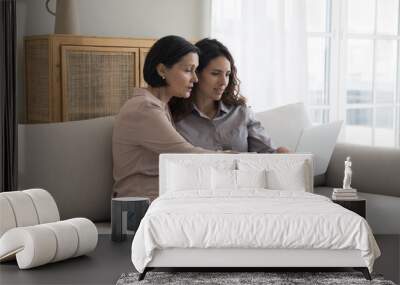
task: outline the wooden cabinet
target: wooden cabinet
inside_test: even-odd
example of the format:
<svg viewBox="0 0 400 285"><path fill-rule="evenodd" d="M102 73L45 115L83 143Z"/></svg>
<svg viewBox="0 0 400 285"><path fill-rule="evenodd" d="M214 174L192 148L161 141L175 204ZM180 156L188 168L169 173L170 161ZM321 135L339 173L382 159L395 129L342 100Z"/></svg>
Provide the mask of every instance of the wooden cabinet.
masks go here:
<svg viewBox="0 0 400 285"><path fill-rule="evenodd" d="M47 35L45 36L34 36L25 38L26 68L27 121L31 123L39 123L78 120L112 115L116 114L124 103L131 95L134 87L146 87L142 74L145 56L155 41L150 39L116 38L79 36L69 35Z"/></svg>

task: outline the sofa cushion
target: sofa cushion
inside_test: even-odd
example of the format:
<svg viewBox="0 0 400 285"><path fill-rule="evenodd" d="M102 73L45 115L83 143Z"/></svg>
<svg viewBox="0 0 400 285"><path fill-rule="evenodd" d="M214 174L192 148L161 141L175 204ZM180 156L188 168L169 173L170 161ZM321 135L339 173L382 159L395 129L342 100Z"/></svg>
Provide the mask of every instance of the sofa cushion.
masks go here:
<svg viewBox="0 0 400 285"><path fill-rule="evenodd" d="M358 196L362 199L366 199L366 219L372 229L374 234L393 234L397 235L400 234L400 224L395 217L400 217L400 197L396 197L384 195L374 194L368 193L358 192ZM314 193L320 195L325 196L331 198L332 193L333 189L332 187L314 187Z"/></svg>
<svg viewBox="0 0 400 285"><path fill-rule="evenodd" d="M347 156L351 156L353 173L351 186L361 192L393 196L400 197L400 149L394 148L376 147L348 144L337 144L331 159L326 175L326 182L327 186L340 188L343 186L344 168L344 162Z"/></svg>
<svg viewBox="0 0 400 285"><path fill-rule="evenodd" d="M49 191L58 205L59 212L62 219L77 217L85 217L97 222L110 221L110 202L113 184L112 167L112 148L111 141L114 117L106 117L88 120L65 122L61 123L29 124L18 126L19 146L19 187L22 189L42 187Z"/></svg>
<svg viewBox="0 0 400 285"><path fill-rule="evenodd" d="M314 176L314 187L322 186L326 185L326 179L325 174L320 174L322 175L318 175Z"/></svg>

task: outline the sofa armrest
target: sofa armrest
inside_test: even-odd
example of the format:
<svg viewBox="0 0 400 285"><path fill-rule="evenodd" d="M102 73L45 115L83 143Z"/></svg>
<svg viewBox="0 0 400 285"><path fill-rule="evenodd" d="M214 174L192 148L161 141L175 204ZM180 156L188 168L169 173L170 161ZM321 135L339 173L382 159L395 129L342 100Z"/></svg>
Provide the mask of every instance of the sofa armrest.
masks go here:
<svg viewBox="0 0 400 285"><path fill-rule="evenodd" d="M84 217L96 222L110 221L111 195L113 186L112 165L112 136L114 117L104 117L87 120L40 124L22 124L18 126L19 144L19 189L42 187L49 191L56 201L62 220L76 217Z"/></svg>
<svg viewBox="0 0 400 285"><path fill-rule="evenodd" d="M326 175L326 185L332 187L342 187L344 172L344 162L349 155L353 162L352 167L353 173L351 186L361 192L400 197L400 149L394 148L374 147L340 143L335 147Z"/></svg>

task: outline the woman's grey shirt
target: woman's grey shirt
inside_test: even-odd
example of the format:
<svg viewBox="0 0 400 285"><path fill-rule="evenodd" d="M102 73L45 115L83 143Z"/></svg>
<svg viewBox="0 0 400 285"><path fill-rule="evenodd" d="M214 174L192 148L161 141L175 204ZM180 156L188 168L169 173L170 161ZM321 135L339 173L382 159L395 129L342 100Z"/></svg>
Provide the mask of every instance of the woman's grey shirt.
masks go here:
<svg viewBox="0 0 400 285"><path fill-rule="evenodd" d="M213 150L231 150L239 152L247 152L270 153L276 152L276 150L272 145L271 139L266 133L260 122L256 119L254 114L250 107L244 106L228 106L219 100L218 110L216 116L211 120L193 105L193 111L181 120L175 123L177 131L189 142L195 146Z"/></svg>

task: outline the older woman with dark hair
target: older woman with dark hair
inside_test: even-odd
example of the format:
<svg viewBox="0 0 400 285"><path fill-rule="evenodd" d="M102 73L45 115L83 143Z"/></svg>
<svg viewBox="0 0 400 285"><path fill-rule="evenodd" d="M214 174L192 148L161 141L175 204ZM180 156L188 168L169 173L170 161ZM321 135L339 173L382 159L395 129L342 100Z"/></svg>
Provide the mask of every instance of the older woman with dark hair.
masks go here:
<svg viewBox="0 0 400 285"><path fill-rule="evenodd" d="M199 153L212 152L190 144L178 133L174 127L168 107L168 103L171 98L189 98L194 84L198 80L195 71L198 65L198 48L179 36L167 36L157 41L150 50L146 58L144 66L144 78L149 87L145 89L136 88L133 95L124 105L116 118L113 134L113 154L114 196L143 196L153 199L158 196L158 157L160 153Z"/></svg>
<svg viewBox="0 0 400 285"><path fill-rule="evenodd" d="M246 99L239 92L239 81L237 77L237 70L232 56L227 48L217 40L211 39L204 39L194 44L200 49L199 65L197 69L198 82L194 86L192 94L189 98L174 98L169 102L171 111L178 131L185 139L194 145L213 150L231 150L236 152L283 153L290 152L286 147L274 148L270 139L265 132L259 121L256 120L254 114L250 108L246 106Z"/></svg>

